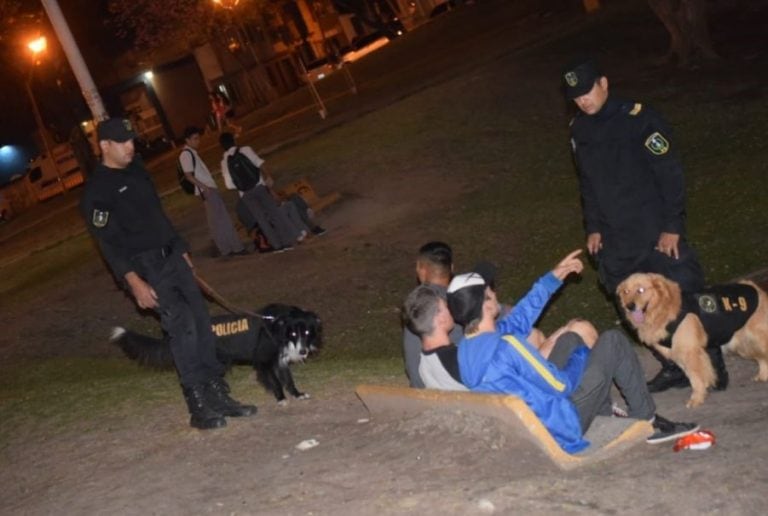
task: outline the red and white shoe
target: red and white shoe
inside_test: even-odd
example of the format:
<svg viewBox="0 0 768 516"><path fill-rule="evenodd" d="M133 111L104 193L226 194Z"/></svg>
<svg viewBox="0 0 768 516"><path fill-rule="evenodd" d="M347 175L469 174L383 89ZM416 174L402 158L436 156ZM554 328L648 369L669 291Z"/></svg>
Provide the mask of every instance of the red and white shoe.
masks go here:
<svg viewBox="0 0 768 516"><path fill-rule="evenodd" d="M708 449L716 443L715 435L711 431L705 430L699 430L688 435L679 438L675 443L673 450L676 452L683 450L701 450Z"/></svg>

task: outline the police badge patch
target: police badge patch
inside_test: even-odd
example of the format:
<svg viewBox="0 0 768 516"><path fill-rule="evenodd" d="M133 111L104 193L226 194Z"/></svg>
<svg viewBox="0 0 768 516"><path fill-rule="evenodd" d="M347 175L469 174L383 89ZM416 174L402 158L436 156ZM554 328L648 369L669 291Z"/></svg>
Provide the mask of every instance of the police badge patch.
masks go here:
<svg viewBox="0 0 768 516"><path fill-rule="evenodd" d="M662 135L658 132L653 132L645 141L645 146L652 154L657 155L662 155L667 153L669 149L669 143L667 139Z"/></svg>
<svg viewBox="0 0 768 516"><path fill-rule="evenodd" d="M709 294L699 296L698 303L700 307L703 312L711 314L717 312L717 302L714 296Z"/></svg>
<svg viewBox="0 0 768 516"><path fill-rule="evenodd" d="M576 73L572 71L568 72L564 75L564 77L566 84L570 87L575 87L578 83L578 77Z"/></svg>
<svg viewBox="0 0 768 516"><path fill-rule="evenodd" d="M94 227L98 228L102 228L106 226L108 222L109 215L109 211L103 211L98 209L94 209L92 216L92 223Z"/></svg>

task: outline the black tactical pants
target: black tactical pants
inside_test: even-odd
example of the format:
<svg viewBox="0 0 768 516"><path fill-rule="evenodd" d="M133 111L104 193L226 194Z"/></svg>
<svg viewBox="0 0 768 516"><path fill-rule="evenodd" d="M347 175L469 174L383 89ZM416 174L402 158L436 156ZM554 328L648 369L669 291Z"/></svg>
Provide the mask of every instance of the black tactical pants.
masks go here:
<svg viewBox="0 0 768 516"><path fill-rule="evenodd" d="M681 239L679 243L679 258L676 259L654 250L632 262L620 262L607 258L599 260L598 272L601 282L608 293L613 295L619 283L635 272L652 273L657 273L679 284L682 292L695 292L703 288L705 284L703 271L695 251L686 241Z"/></svg>
<svg viewBox="0 0 768 516"><path fill-rule="evenodd" d="M133 261L139 274L150 284L157 294L159 306L155 310L160 315L161 325L170 338L171 350L182 387L190 387L224 374L224 368L216 358L216 344L206 303L189 266L180 253L165 248L154 251L146 252L134 257Z"/></svg>

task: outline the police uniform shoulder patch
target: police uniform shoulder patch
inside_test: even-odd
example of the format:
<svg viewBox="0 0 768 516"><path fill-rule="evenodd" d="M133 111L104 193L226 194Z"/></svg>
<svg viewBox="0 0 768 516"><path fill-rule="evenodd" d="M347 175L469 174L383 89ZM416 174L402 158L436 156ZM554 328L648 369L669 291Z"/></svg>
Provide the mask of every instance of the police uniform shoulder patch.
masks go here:
<svg viewBox="0 0 768 516"><path fill-rule="evenodd" d="M109 211L94 208L92 215L92 223L94 227L99 228L103 228L107 225L109 218Z"/></svg>
<svg viewBox="0 0 768 516"><path fill-rule="evenodd" d="M668 140L660 133L658 131L653 133L646 139L644 144L647 149L653 154L658 156L666 154L669 150L670 145Z"/></svg>
<svg viewBox="0 0 768 516"><path fill-rule="evenodd" d="M630 116L636 116L641 112L643 107L641 103L635 103L632 109L629 113Z"/></svg>

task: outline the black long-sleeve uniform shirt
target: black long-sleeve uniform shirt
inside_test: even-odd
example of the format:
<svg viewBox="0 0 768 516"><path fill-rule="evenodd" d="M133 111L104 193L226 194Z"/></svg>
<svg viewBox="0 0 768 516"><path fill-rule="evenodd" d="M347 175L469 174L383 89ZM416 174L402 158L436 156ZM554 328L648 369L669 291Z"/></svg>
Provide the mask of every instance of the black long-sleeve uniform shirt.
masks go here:
<svg viewBox="0 0 768 516"><path fill-rule="evenodd" d="M661 231L685 235L685 190L682 166L677 149L673 144L669 127L659 114L641 104L609 97L601 110L595 115L577 114L571 125L572 145L580 177L580 185L586 234L601 232L603 246L601 259L616 263L636 259L650 253L657 242Z"/></svg>
<svg viewBox="0 0 768 516"><path fill-rule="evenodd" d="M131 259L140 253L170 247L175 252L183 253L188 251L187 245L175 230L162 208L160 199L148 173L139 159L135 158L126 169L112 169L102 164L98 164L86 183L80 206L87 228L97 241L104 257L116 278L121 282L127 272L135 271Z"/></svg>

